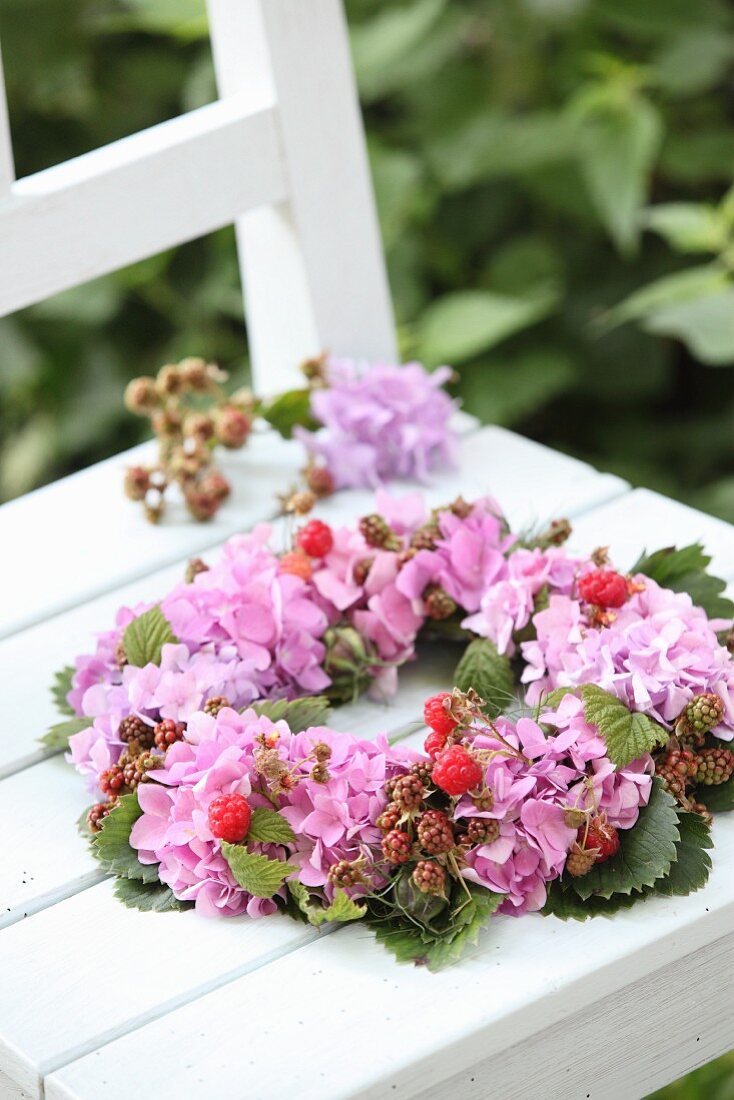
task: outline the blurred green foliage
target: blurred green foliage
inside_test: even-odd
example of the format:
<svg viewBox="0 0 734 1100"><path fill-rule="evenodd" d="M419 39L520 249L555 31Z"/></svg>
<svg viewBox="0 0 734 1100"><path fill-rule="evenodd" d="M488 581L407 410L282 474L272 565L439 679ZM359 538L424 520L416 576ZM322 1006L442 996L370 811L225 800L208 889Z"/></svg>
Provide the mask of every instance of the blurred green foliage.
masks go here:
<svg viewBox="0 0 734 1100"><path fill-rule="evenodd" d="M459 391L470 411L734 520L734 217L733 8L722 0L346 0L391 282L405 355L453 363L460 371ZM246 376L247 356L233 233L227 229L0 321L0 500L134 443L141 425L124 413L120 396L126 379L187 354L205 354ZM0 23L18 176L26 175L210 101L216 96L202 0L0 0ZM734 1100L734 1054L655 1094L668 1100Z"/></svg>
<svg viewBox="0 0 734 1100"><path fill-rule="evenodd" d="M734 227L733 8L722 0L385 0L346 0L388 263L404 353L458 367L458 389L470 411L734 520ZM228 229L0 321L0 496L10 496L134 442L141 426L124 415L119 395L127 378L183 354L204 353L245 375L247 364L233 234ZM215 95L203 0L0 0L0 19L18 175L29 173L211 100Z"/></svg>

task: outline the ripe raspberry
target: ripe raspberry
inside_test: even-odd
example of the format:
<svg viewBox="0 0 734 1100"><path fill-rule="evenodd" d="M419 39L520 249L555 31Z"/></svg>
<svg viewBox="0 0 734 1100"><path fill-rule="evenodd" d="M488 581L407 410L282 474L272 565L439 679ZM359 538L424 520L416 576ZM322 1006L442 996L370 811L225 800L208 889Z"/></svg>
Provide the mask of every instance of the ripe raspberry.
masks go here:
<svg viewBox="0 0 734 1100"><path fill-rule="evenodd" d="M176 722L171 718L160 721L155 727L154 735L155 737L155 745L160 751L165 752L170 745L183 739L186 729L186 724L181 722Z"/></svg>
<svg viewBox="0 0 734 1100"><path fill-rule="evenodd" d="M697 757L689 750L684 749L682 750L674 750L668 753L664 761L663 765L667 770L675 773L685 779L689 779L695 776L697 771Z"/></svg>
<svg viewBox="0 0 734 1100"><path fill-rule="evenodd" d="M393 829L383 837L381 844L383 854L387 861L397 865L407 862L410 858L412 846L410 836L404 831L397 829Z"/></svg>
<svg viewBox="0 0 734 1100"><path fill-rule="evenodd" d="M366 880L359 865L348 860L342 859L330 867L327 873L328 881L335 886L343 888L348 888L363 884Z"/></svg>
<svg viewBox="0 0 734 1100"><path fill-rule="evenodd" d="M123 769L118 765L113 765L112 767L102 772L99 781L99 786L102 792L111 798L115 798L120 792L124 786L124 778Z"/></svg>
<svg viewBox="0 0 734 1100"><path fill-rule="evenodd" d="M435 761L436 757L446 748L446 735L435 731L431 731L426 738L424 742L424 749L430 758Z"/></svg>
<svg viewBox="0 0 734 1100"><path fill-rule="evenodd" d="M225 697L220 695L211 697L206 700L203 707L204 712L211 716L216 718L221 710L231 706L229 700Z"/></svg>
<svg viewBox="0 0 734 1100"><path fill-rule="evenodd" d="M401 808L393 803L389 803L378 817L376 821L377 828L386 833L394 829L402 816Z"/></svg>
<svg viewBox="0 0 734 1100"><path fill-rule="evenodd" d="M581 577L578 583L579 594L584 601L595 606L603 608L619 608L627 601L629 593L626 579L615 571L606 569L597 569Z"/></svg>
<svg viewBox="0 0 734 1100"><path fill-rule="evenodd" d="M313 558L323 558L330 552L334 544L332 529L329 525L317 519L313 519L297 532L295 540L296 544L304 553Z"/></svg>
<svg viewBox="0 0 734 1100"><path fill-rule="evenodd" d="M137 716L131 715L122 719L118 728L118 736L121 741L129 744L135 742L141 749L153 747L154 739L154 729Z"/></svg>
<svg viewBox="0 0 734 1100"><path fill-rule="evenodd" d="M312 568L310 560L302 550L298 549L284 554L280 557L279 569L281 573L296 575L306 581L310 580L312 575Z"/></svg>
<svg viewBox="0 0 734 1100"><path fill-rule="evenodd" d="M443 692L429 698L425 701L423 714L425 723L435 732L443 736L444 740L456 728L457 723L444 704L446 700L451 700L451 695L447 692Z"/></svg>
<svg viewBox="0 0 734 1100"><path fill-rule="evenodd" d="M687 705L684 711L687 726L690 730L700 733L706 733L722 722L724 714L724 706L721 697L714 693L704 693L694 697Z"/></svg>
<svg viewBox="0 0 734 1100"><path fill-rule="evenodd" d="M702 750L698 755L695 778L697 783L707 785L717 785L727 782L734 772L734 754L731 750L723 748L710 748Z"/></svg>
<svg viewBox="0 0 734 1100"><path fill-rule="evenodd" d="M595 864L597 853L596 849L586 850L580 847L578 843L574 842L568 854L565 866L566 871L573 877L580 877L588 873Z"/></svg>
<svg viewBox="0 0 734 1100"><path fill-rule="evenodd" d="M480 785L483 778L483 771L480 765L462 745L454 745L443 751L436 761L433 771L433 782L451 796L459 796Z"/></svg>
<svg viewBox="0 0 734 1100"><path fill-rule="evenodd" d="M102 821L105 819L117 803L114 801L97 803L92 806L87 813L86 820L88 827L92 833L96 833L100 831Z"/></svg>
<svg viewBox="0 0 734 1100"><path fill-rule="evenodd" d="M423 595L425 615L433 621L443 621L449 619L457 609L457 604L440 585L429 585Z"/></svg>
<svg viewBox="0 0 734 1100"><path fill-rule="evenodd" d="M593 817L589 823L587 831L586 825L580 828L577 839L586 850L597 850L596 862L602 862L616 854L620 847L620 839L616 828L607 822L606 815L602 813Z"/></svg>
<svg viewBox="0 0 734 1100"><path fill-rule="evenodd" d="M390 550L400 550L400 543L383 517L378 514L372 514L362 518L359 523L360 532L369 546Z"/></svg>
<svg viewBox="0 0 734 1100"><path fill-rule="evenodd" d="M417 776L409 774L399 778L394 787L392 797L396 805L404 812L413 810L420 806L425 795L425 790L422 780Z"/></svg>
<svg viewBox="0 0 734 1100"><path fill-rule="evenodd" d="M451 824L446 814L441 811L429 809L421 815L416 826L417 837L421 848L426 852L432 855L438 855L450 851L454 846L454 839Z"/></svg>
<svg viewBox="0 0 734 1100"><path fill-rule="evenodd" d="M673 770L668 768L664 764L656 767L656 773L662 781L665 788L678 802L682 802L685 798L686 779Z"/></svg>
<svg viewBox="0 0 734 1100"><path fill-rule="evenodd" d="M252 816L252 811L245 797L239 793L233 793L218 796L210 804L208 812L208 823L214 837L230 843L237 843L243 840L249 830Z"/></svg>
<svg viewBox="0 0 734 1100"><path fill-rule="evenodd" d="M499 821L495 819L472 818L467 821L465 833L462 835L468 845L483 845L492 843L500 836L500 825Z"/></svg>
<svg viewBox="0 0 734 1100"><path fill-rule="evenodd" d="M305 475L308 487L317 497L322 498L331 495L335 489L335 485L333 477L326 467L313 465L308 468Z"/></svg>
<svg viewBox="0 0 734 1100"><path fill-rule="evenodd" d="M421 860L416 864L411 877L412 882L421 893L435 895L444 895L446 875L444 868L434 862L426 860Z"/></svg>

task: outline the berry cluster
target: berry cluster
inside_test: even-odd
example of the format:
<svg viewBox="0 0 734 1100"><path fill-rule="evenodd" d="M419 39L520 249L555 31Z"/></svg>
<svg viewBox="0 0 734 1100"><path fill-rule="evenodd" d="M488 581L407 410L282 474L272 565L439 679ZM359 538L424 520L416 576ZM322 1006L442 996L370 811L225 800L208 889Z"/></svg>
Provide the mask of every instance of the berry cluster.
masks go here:
<svg viewBox="0 0 734 1100"><path fill-rule="evenodd" d="M617 853L620 847L620 840L617 829L607 821L605 813L591 815L587 822L579 827L577 837L569 852L564 869L573 877L580 877L588 873L595 864L606 861Z"/></svg>
<svg viewBox="0 0 734 1100"><path fill-rule="evenodd" d="M723 701L715 693L705 693L694 697L686 706L675 724L673 736L667 746L656 758L656 773L662 780L667 789L684 809L701 814L709 820L711 816L703 803L697 801L695 788L727 783L734 773L734 752L719 743L705 747L708 735L722 721L724 713Z"/></svg>
<svg viewBox="0 0 734 1100"><path fill-rule="evenodd" d="M228 397L222 387L228 376L215 365L198 358L187 358L176 364L164 365L154 377L143 376L134 379L127 385L125 403L131 412L150 419L152 429L159 442L158 463L153 467L133 466L126 471L124 485L126 496L142 503L147 519L156 523L164 513L166 491L173 483L179 486L189 513L199 521L212 519L230 492L230 484L213 462L213 451L218 444L228 449L240 449L246 442L251 432L256 403L249 390L240 390Z"/></svg>

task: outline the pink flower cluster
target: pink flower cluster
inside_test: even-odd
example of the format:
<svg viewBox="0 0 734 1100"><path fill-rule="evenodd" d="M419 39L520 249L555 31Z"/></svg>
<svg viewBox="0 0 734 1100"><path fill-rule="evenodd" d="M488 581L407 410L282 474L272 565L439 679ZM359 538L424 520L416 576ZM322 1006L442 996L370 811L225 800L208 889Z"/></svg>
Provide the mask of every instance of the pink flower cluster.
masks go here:
<svg viewBox="0 0 734 1100"><path fill-rule="evenodd" d="M542 721L556 728L554 735L546 736L538 724L526 717L514 724L506 719L497 720L496 730L524 759L510 754L502 740L489 731L477 733L472 746L474 750L488 750L494 754L485 768L485 781L493 796L491 809L480 810L468 795L457 803L455 817L490 819L500 823L500 834L493 842L470 849L464 877L507 896L499 911L515 915L538 910L546 903L547 884L562 873L570 847L577 838L577 827L568 823L564 814L570 809L606 814L609 823L619 829L631 829L651 793L653 762L648 755L617 771L606 756L605 745L595 728L585 722L582 702L570 694L563 699L556 711L542 714Z"/></svg>
<svg viewBox="0 0 734 1100"><path fill-rule="evenodd" d="M669 727L694 695L707 692L718 693L725 705L725 720L716 730L716 735L729 741L734 735L734 667L728 650L719 643L714 626L702 609L693 605L690 596L663 588L649 578L639 575L635 579L643 589L632 596L616 613L609 625L590 626L584 605L567 592L551 595L548 607L533 616L536 638L521 645L525 667L521 680L528 685L527 700L532 706L554 687L594 683L619 697L630 709L644 712Z"/></svg>
<svg viewBox="0 0 734 1100"><path fill-rule="evenodd" d="M374 824L387 800L383 789L391 767L389 751L383 738L371 743L321 726L294 735L284 721L274 723L250 710L242 714L225 707L216 718L200 712L190 718L185 739L169 748L162 769L150 773L153 780L139 785L138 796L143 813L133 827L130 840L142 864L159 864L159 876L179 900L192 901L203 915L263 915L276 910L276 899L254 897L238 885L208 824L208 807L215 797L236 792L245 796L252 807L276 808L291 826L297 839L288 845L250 844L248 849L297 867L292 876L327 902L333 898L333 887L328 881L328 869L342 859L364 860L366 882L379 886L383 881L374 865L381 858L379 850L380 831ZM256 753L262 736L287 766L293 779L293 788L274 797L257 768ZM328 782L317 782L310 777L315 744L326 744L331 751ZM358 896L366 887L350 888L351 896ZM288 890L284 885L276 896L284 898Z"/></svg>
<svg viewBox="0 0 734 1100"><path fill-rule="evenodd" d="M312 390L311 413L323 427L315 433L298 428L295 433L304 443L311 456L324 463L331 473L336 487L375 487L392 478L425 480L432 470L449 468L455 462L456 438L448 423L456 405L441 388L452 375L450 368L443 367L429 373L417 362L396 366L379 362L373 364L331 357L326 364L326 387Z"/></svg>

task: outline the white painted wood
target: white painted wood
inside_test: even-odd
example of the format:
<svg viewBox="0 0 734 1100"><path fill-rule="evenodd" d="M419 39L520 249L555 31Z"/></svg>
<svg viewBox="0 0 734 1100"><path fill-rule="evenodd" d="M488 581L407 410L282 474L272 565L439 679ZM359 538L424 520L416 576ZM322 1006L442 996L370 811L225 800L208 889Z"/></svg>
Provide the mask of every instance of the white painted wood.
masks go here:
<svg viewBox="0 0 734 1100"><path fill-rule="evenodd" d="M395 330L341 0L208 0L211 34L220 95L260 95L266 86L276 103L289 196L287 203L243 215L236 224L248 311L248 335L257 389L272 393L297 382L296 365L305 357L327 348L340 355L397 361Z"/></svg>
<svg viewBox="0 0 734 1100"><path fill-rule="evenodd" d="M490 1093L505 1100L523 1100L540 1095L546 1100L639 1100L734 1047L734 1020L731 987L721 976L734 972L734 935L730 935L707 947L676 960L596 1004L591 1013L586 1009L520 1043L421 1093L421 1100L483 1100Z"/></svg>
<svg viewBox="0 0 734 1100"><path fill-rule="evenodd" d="M697 511L685 505L646 489L637 489L626 496L588 513L575 524L571 545L587 550L600 545L609 545L614 563L623 569L631 568L644 549L652 551L671 545L684 546L699 541L712 557L711 571L726 579L734 579L734 527L717 518Z"/></svg>
<svg viewBox="0 0 734 1100"><path fill-rule="evenodd" d="M0 313L7 314L56 293L232 223L242 211L285 197L285 179L277 140L274 110L268 106L249 113L236 97L207 106L21 180L12 186L9 198L0 207L0 238L3 260L0 266Z"/></svg>
<svg viewBox="0 0 734 1100"><path fill-rule="evenodd" d="M197 524L186 515L183 505L173 504L160 524L153 526L146 522L139 506L122 499L122 479L126 465L154 460L155 449L147 443L0 507L0 540L3 574L0 584L0 639L137 577L141 577L169 563L211 547L233 533L277 512L276 494L294 482L304 457L298 444L285 442L270 431L255 435L245 451L224 456L221 465L234 487L231 496L211 523Z"/></svg>
<svg viewBox="0 0 734 1100"><path fill-rule="evenodd" d="M3 69L2 57L0 53L0 202L8 192L15 177L11 134Z"/></svg>
<svg viewBox="0 0 734 1100"><path fill-rule="evenodd" d="M630 1024L636 1023L641 1048L654 1041L647 1028L648 996L636 1011L636 984L647 980L654 991L663 968L696 952L692 967L709 965L707 948L732 931L734 916L734 821L721 819L715 824L716 868L706 889L683 899L651 899L609 921L598 918L581 925L538 916L494 918L477 947L459 965L435 975L415 967L401 967L358 926L347 927L205 997L51 1075L46 1081L47 1100L91 1100L103 1092L106 1100L121 1100L134 1093L172 1100L191 1093L276 1100L295 1094L302 1100L383 1100L385 1096L414 1097L520 1043L524 1048L540 1031L566 1023L561 1049L574 1049L581 1061L598 1050L597 1018L603 1022L607 999L631 988L626 1004ZM657 1016L681 1036L679 1069L695 1065L696 1011L678 1001L659 1003ZM731 987L730 955L722 954L718 979L724 989ZM503 1081L490 1078L479 1095L505 1097ZM612 1077L599 1096L639 1096L614 1089ZM242 1042L242 1020L258 1020ZM725 1031L718 1028L713 1052L720 1051ZM579 1035L578 1013L588 1018L587 1030ZM531 1067L538 1081L543 1067ZM672 988L661 980L660 993ZM514 1096L535 1096L534 1089Z"/></svg>
<svg viewBox="0 0 734 1100"><path fill-rule="evenodd" d="M0 1070L0 1100L30 1100L29 1094L23 1090L4 1073Z"/></svg>

